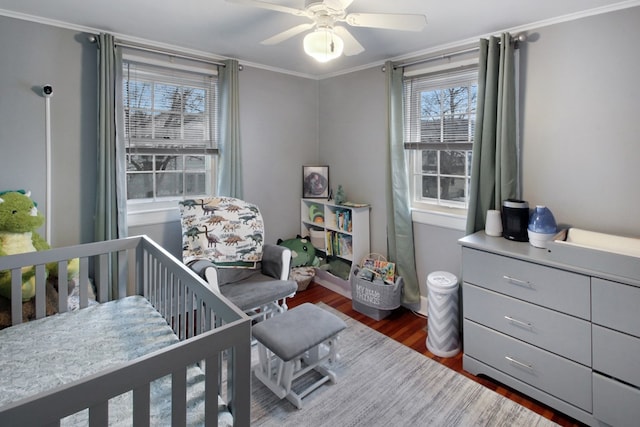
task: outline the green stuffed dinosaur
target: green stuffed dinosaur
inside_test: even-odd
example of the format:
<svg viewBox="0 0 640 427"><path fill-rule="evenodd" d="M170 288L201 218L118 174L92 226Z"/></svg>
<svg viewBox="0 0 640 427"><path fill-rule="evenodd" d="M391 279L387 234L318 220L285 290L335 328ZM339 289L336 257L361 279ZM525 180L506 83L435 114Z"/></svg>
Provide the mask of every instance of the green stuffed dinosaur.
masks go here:
<svg viewBox="0 0 640 427"><path fill-rule="evenodd" d="M50 248L49 244L35 231L44 224L44 217L39 213L35 204L31 198L29 192L17 191L0 193L0 256L45 250ZM35 295L35 271L34 266L22 268L22 300L27 301ZM5 270L0 272L0 295L11 300L11 273Z"/></svg>
<svg viewBox="0 0 640 427"><path fill-rule="evenodd" d="M293 268L301 266L318 266L320 262L316 254L314 246L311 243L309 239L300 237L299 235L295 238L288 239L286 240L278 239L277 244L289 248L292 254L291 262L290 266Z"/></svg>

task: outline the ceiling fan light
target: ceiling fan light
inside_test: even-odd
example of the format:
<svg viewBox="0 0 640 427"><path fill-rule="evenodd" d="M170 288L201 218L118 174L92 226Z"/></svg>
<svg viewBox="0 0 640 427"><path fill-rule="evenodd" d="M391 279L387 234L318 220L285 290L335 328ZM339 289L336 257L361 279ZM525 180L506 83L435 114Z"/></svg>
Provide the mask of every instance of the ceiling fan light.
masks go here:
<svg viewBox="0 0 640 427"><path fill-rule="evenodd" d="M319 62L326 62L337 58L342 55L344 47L344 41L329 28L319 28L305 36L303 41L304 51Z"/></svg>

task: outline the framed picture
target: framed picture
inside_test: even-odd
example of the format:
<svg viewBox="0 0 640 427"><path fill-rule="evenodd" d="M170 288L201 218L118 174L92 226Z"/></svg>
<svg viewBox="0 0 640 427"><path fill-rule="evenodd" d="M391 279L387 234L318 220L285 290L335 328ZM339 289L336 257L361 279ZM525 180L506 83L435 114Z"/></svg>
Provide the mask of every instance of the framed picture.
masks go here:
<svg viewBox="0 0 640 427"><path fill-rule="evenodd" d="M329 166L303 166L303 198L328 198L330 193L329 178Z"/></svg>

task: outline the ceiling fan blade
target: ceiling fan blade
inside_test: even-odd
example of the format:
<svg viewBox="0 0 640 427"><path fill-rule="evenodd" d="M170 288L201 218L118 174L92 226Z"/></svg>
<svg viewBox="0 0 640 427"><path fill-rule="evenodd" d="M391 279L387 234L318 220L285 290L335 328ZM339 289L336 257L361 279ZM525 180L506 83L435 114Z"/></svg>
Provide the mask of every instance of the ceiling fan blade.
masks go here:
<svg viewBox="0 0 640 427"><path fill-rule="evenodd" d="M344 52L343 50L345 56L351 56L356 55L364 51L364 48L346 28L341 26L335 26L333 29L336 34L343 40L344 44Z"/></svg>
<svg viewBox="0 0 640 427"><path fill-rule="evenodd" d="M362 27L380 28L385 29L409 31L421 31L426 25L427 21L425 15L411 14L357 13L351 13L346 16L344 20L351 26Z"/></svg>
<svg viewBox="0 0 640 427"><path fill-rule="evenodd" d="M292 8L276 4L270 3L265 2L257 0L227 0L227 2L239 4L261 8L290 14L298 16L308 17L307 11L300 9Z"/></svg>
<svg viewBox="0 0 640 427"><path fill-rule="evenodd" d="M291 28L267 39L262 41L261 44L266 45L274 45L284 41L298 34L310 29L314 27L315 23L308 23L306 24L302 24Z"/></svg>
<svg viewBox="0 0 640 427"><path fill-rule="evenodd" d="M347 8L354 1L352 0L324 0L324 4L328 7L335 10L343 10Z"/></svg>

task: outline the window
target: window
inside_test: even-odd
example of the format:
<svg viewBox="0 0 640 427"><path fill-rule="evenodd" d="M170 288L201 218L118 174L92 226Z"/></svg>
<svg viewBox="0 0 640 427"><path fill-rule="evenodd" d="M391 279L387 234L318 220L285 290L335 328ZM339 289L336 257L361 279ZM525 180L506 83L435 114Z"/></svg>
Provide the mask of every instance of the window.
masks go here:
<svg viewBox="0 0 640 427"><path fill-rule="evenodd" d="M156 209L175 205L175 201L188 197L211 195L215 186L215 169L217 150L217 79L213 72L198 73L125 60L123 64L122 99L126 153L126 168L127 198L130 209L134 211Z"/></svg>
<svg viewBox="0 0 640 427"><path fill-rule="evenodd" d="M472 149L475 126L477 90L477 65L453 71L448 71L409 77L404 80L405 140L405 147L408 151L410 164L409 168L413 207L422 210L445 212L466 216L470 182Z"/></svg>

